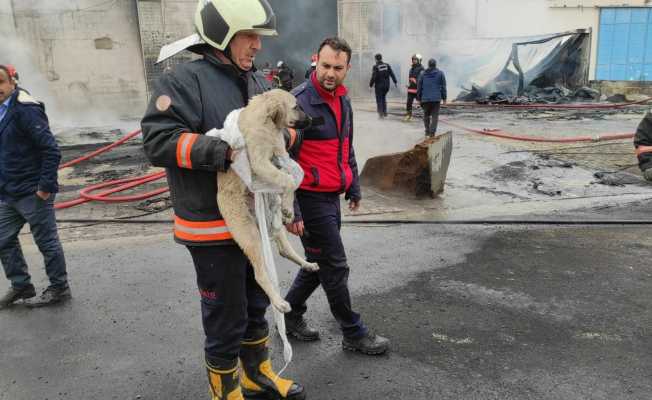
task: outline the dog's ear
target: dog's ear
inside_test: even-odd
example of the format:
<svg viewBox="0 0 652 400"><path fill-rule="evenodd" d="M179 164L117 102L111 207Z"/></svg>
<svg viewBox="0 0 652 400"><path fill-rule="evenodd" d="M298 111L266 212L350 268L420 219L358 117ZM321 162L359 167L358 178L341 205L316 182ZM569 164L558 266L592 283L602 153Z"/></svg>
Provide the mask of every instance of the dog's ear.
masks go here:
<svg viewBox="0 0 652 400"><path fill-rule="evenodd" d="M275 95L274 90L269 92L265 93L266 100L267 114L269 118L271 118L275 125L280 128L287 126L287 113L288 111L286 105L279 97L280 96Z"/></svg>

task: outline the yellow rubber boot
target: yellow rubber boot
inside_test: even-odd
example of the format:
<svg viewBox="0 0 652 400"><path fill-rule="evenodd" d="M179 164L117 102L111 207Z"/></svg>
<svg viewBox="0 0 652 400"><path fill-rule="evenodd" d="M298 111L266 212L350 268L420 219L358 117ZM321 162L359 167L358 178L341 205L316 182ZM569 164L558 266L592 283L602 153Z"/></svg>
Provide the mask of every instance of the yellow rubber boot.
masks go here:
<svg viewBox="0 0 652 400"><path fill-rule="evenodd" d="M224 360L210 362L206 362L211 400L244 400L240 385L239 374L237 360Z"/></svg>
<svg viewBox="0 0 652 400"><path fill-rule="evenodd" d="M253 341L246 341L242 343L240 353L242 372L241 384L243 393L246 399L279 399L304 400L306 396L304 388L299 384L287 379L281 378L273 371L268 348L269 336Z"/></svg>

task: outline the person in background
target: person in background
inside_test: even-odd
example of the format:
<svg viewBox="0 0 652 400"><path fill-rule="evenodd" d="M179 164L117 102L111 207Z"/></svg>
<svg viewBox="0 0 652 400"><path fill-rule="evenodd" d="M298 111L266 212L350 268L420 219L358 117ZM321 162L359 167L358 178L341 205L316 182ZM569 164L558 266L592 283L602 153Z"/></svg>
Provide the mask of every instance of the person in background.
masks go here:
<svg viewBox="0 0 652 400"><path fill-rule="evenodd" d="M17 86L15 69L0 64L0 258L6 277L12 283L9 291L0 298L0 308L8 307L20 300L27 300L26 305L35 307L51 305L66 301L71 298L64 253L58 235L54 207L54 198L58 190L57 173L61 155L49 125L44 105L33 98L23 89ZM25 223L29 224L32 235L44 259L46 271L50 284L36 300L36 292L17 236Z"/></svg>
<svg viewBox="0 0 652 400"><path fill-rule="evenodd" d="M424 70L422 63L422 56L418 54L413 55L411 60L412 64L411 68L409 72L409 83L407 87L407 92L406 115L404 119L405 123L412 119L413 104L417 94L418 81L420 77Z"/></svg>
<svg viewBox="0 0 652 400"><path fill-rule="evenodd" d="M311 57L311 63L310 67L307 70L305 74L305 79L308 80L313 72L316 70L317 62L317 55L315 54L314 53Z"/></svg>
<svg viewBox="0 0 652 400"><path fill-rule="evenodd" d="M447 97L446 81L445 74L437 68L437 63L435 59L430 59L428 63L428 68L421 76L418 81L417 94L416 98L421 104L424 114L424 121L425 135L432 138L436 134L441 103L446 103Z"/></svg>
<svg viewBox="0 0 652 400"><path fill-rule="evenodd" d="M638 126L634 140L639 167L645 179L652 182L652 113L648 111Z"/></svg>
<svg viewBox="0 0 652 400"><path fill-rule="evenodd" d="M317 68L307 81L298 86L293 92L301 109L311 117L323 119L326 123L296 132L295 137L301 137L290 149L290 153L298 162L305 174L295 199L295 222L286 226L289 232L300 236L308 260L319 264L320 270L315 272L300 270L286 296L293 310L286 315L287 334L304 341L313 341L319 339L319 333L308 326L303 316L307 310L306 302L320 284L325 291L332 313L339 324L343 335L342 346L346 350L372 355L385 353L389 346L389 340L370 332L358 313L353 310L348 286L349 266L340 232L341 222L340 197L343 192L349 203L349 209L355 211L360 207L361 195L357 165L353 144L353 120L352 107L343 83L350 68L351 48L342 38L326 38L319 47Z"/></svg>
<svg viewBox="0 0 652 400"><path fill-rule="evenodd" d="M376 54L375 57L376 63L372 70L372 76L370 82L370 87L375 87L375 93L378 113L380 118L384 118L387 117L387 106L386 97L390 87L390 77L396 87L397 85L397 80L390 65L382 61L382 54Z"/></svg>
<svg viewBox="0 0 652 400"><path fill-rule="evenodd" d="M270 84L271 85L274 80L273 71L270 63L266 62L261 72L262 72L265 78Z"/></svg>
<svg viewBox="0 0 652 400"><path fill-rule="evenodd" d="M277 77L280 83L279 88L287 91L291 91L293 87L294 73L290 67L283 61L279 61L277 65L278 71Z"/></svg>

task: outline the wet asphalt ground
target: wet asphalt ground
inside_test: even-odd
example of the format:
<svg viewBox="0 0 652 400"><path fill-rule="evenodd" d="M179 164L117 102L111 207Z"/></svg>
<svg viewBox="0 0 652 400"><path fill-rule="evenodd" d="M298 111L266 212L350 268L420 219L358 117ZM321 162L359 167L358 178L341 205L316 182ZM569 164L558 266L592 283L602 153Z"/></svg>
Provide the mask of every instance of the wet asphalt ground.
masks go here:
<svg viewBox="0 0 652 400"><path fill-rule="evenodd" d="M295 359L286 374L306 385L312 399L647 399L652 398L652 302L651 227L565 227L364 226L346 225L343 232L352 271L350 281L354 306L373 330L392 339L392 350L387 356L371 357L345 352L340 348L340 333L321 290L309 302L309 320L319 328L323 339L314 343L295 343ZM188 253L167 235L70 243L65 245L74 300L57 308L30 310L20 305L0 313L0 400L70 399L207 399L206 377L202 366L202 334L192 265ZM37 252L26 245L37 285L43 287L45 279ZM279 261L284 288L289 284L295 267ZM280 364L279 339L274 339L276 364ZM652 211L649 204L640 210L642 216Z"/></svg>
<svg viewBox="0 0 652 400"><path fill-rule="evenodd" d="M354 306L372 330L393 340L390 354L373 358L342 351L340 332L321 289L310 299L308 320L320 330L323 339L314 343L294 343L295 359L285 374L304 384L312 400L379 399L652 399L652 226L556 226L364 225L349 223L342 228L351 267L350 284ZM32 310L20 305L0 313L0 400L109 399L207 399L198 298L190 254L171 240L170 224L128 225L61 224L74 299L56 308ZM623 188L594 185L591 167L541 166L537 158L511 152L504 144L455 132L455 149L445 193L436 200L404 201L390 205L388 196L370 196L366 206L380 218L398 217L453 219L493 217L575 219L652 219L651 187L638 181ZM373 114L356 113L358 162L372 156L410 148L422 134L418 121L406 125L395 119L379 123ZM134 152L134 145L66 173L67 199L98 176L108 179L121 167L129 174L145 173L149 167ZM60 213L59 217L106 218L144 212L127 207L90 204ZM20 237L37 286L42 289L46 284L41 258L27 234ZM286 291L297 268L279 259L282 290ZM562 190L562 195L551 197L531 188L532 178L548 184L545 189ZM275 365L281 366L280 340L274 335ZM169 212L148 217L169 219ZM401 208L403 213L381 213ZM108 168L103 161L114 161Z"/></svg>

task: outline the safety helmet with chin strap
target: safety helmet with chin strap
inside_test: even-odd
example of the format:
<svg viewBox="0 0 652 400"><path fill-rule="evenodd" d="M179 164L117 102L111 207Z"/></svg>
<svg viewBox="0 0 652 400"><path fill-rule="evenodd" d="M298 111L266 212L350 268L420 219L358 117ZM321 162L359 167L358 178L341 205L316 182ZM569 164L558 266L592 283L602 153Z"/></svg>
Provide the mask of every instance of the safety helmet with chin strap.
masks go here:
<svg viewBox="0 0 652 400"><path fill-rule="evenodd" d="M225 50L232 38L239 32L249 32L264 36L274 36L278 34L276 28L276 17L267 0L200 0L195 14L195 29L204 42L219 50Z"/></svg>
<svg viewBox="0 0 652 400"><path fill-rule="evenodd" d="M221 51L228 51L228 45L235 35L240 32L247 32L265 36L277 36L276 23L276 17L267 0L199 0L194 17L195 33L187 37L164 46L161 50L157 63L162 61L186 49L194 52L201 53L201 48L208 45Z"/></svg>
<svg viewBox="0 0 652 400"><path fill-rule="evenodd" d="M421 63L423 58L421 54L417 53L412 56L412 59L417 59L419 63Z"/></svg>

